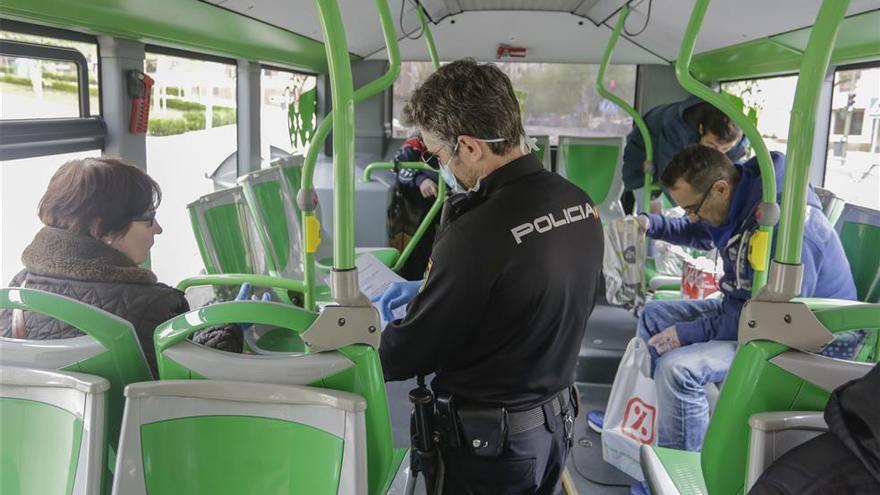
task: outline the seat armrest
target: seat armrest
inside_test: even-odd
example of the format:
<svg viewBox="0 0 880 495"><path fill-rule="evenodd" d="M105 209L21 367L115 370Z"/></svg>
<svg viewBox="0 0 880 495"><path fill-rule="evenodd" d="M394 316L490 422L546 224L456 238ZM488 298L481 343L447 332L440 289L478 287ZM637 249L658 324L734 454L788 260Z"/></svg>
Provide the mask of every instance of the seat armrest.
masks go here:
<svg viewBox="0 0 880 495"><path fill-rule="evenodd" d="M749 424L752 430L768 431L775 431L791 429L800 429L807 430L826 431L828 428L822 412L810 411L775 411L773 412L765 412L752 415L749 419Z"/></svg>

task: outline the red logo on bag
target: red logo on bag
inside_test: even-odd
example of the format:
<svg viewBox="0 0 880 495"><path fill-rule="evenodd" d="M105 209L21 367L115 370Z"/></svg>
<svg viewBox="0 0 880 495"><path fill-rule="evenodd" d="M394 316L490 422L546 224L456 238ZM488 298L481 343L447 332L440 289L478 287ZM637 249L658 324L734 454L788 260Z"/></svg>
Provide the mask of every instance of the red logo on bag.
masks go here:
<svg viewBox="0 0 880 495"><path fill-rule="evenodd" d="M643 444L650 444L654 441L655 433L655 428L656 410L654 406L646 403L638 397L633 397L627 404L622 425L622 432L631 439Z"/></svg>

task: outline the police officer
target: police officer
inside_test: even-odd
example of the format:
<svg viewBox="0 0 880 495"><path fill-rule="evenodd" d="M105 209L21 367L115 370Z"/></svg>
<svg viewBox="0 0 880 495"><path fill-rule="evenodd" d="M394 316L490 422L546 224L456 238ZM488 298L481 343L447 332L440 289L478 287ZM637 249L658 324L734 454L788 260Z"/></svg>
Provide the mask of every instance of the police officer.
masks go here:
<svg viewBox="0 0 880 495"><path fill-rule="evenodd" d="M446 472L444 494L558 493L570 445L572 422L576 406L571 394L578 351L599 285L603 252L603 231L592 200L580 189L559 176L543 169L541 162L528 150L518 104L509 78L495 66L464 59L442 66L415 91L403 112L404 120L421 130L429 152L437 156L444 174L451 172L458 189L463 190L440 229L424 279L403 320L393 321L384 330L379 351L386 381L436 373L431 385L438 398L440 445Z"/></svg>

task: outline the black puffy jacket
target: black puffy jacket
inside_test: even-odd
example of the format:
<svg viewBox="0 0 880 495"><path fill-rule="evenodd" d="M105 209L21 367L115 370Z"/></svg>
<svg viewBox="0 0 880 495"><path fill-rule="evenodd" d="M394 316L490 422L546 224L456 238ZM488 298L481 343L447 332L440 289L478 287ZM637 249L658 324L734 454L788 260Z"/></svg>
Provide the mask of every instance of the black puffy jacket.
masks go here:
<svg viewBox="0 0 880 495"><path fill-rule="evenodd" d="M57 228L44 227L21 255L26 268L13 278L9 286L41 290L69 297L112 313L132 323L153 375L158 377L153 337L154 329L161 323L189 310L189 305L182 292L158 282L154 273L135 264L122 253L88 236ZM83 335L79 330L46 315L24 311L24 329L13 329L12 310L1 310L0 315L0 335L35 340L65 339Z"/></svg>

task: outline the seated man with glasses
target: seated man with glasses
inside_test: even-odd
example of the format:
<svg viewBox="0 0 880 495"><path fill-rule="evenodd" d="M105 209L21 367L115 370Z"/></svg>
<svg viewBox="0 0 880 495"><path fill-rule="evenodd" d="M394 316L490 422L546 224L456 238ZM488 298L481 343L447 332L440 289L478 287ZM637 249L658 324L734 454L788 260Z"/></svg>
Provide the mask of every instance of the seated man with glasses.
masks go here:
<svg viewBox="0 0 880 495"><path fill-rule="evenodd" d="M719 284L723 298L707 300L652 301L646 305L639 321L638 335L648 342L658 395L658 446L694 451L701 449L709 417L709 409L703 385L721 382L725 377L735 354L739 318L742 307L751 295L753 271L748 258L750 240L759 227L755 214L762 199L762 183L757 159L753 158L742 165L733 164L724 154L710 147L694 145L673 156L661 177L662 188L687 212L686 217L671 218L655 214L643 214L638 217L641 228L652 238L705 250L717 248L723 261L724 274ZM822 212L820 201L811 187L808 192L804 231L802 264L804 268L801 296L856 299L856 291L850 269L839 238ZM841 358L854 357L863 338L861 331L841 336L824 350L823 354ZM772 153L779 203L785 165L785 155Z"/></svg>

